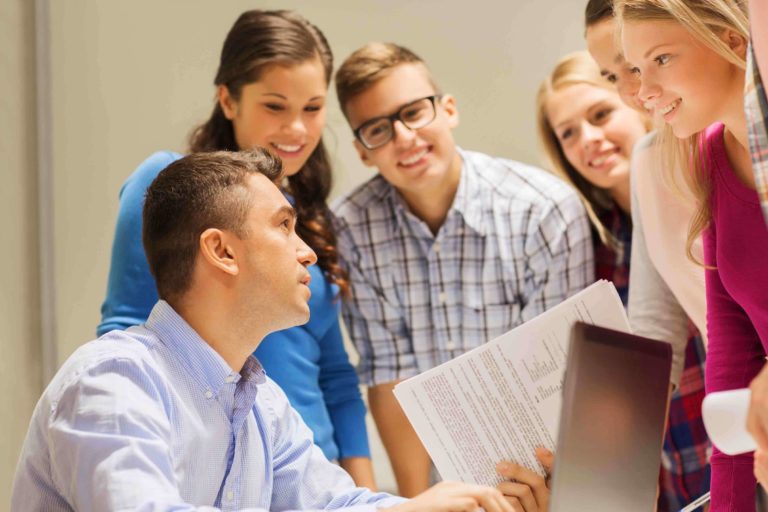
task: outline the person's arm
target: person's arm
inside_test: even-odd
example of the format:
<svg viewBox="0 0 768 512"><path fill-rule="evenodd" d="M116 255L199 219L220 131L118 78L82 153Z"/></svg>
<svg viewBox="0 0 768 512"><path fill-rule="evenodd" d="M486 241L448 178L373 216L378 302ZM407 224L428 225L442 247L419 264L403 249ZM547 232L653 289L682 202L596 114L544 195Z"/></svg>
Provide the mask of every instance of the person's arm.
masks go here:
<svg viewBox="0 0 768 512"><path fill-rule="evenodd" d="M326 510L347 509L351 512L375 512L373 506L379 512L475 512L481 507L487 512L516 512L499 490L486 486L456 482L442 482L427 490L409 501L383 493L373 493L365 489L350 487L352 483L348 476L340 469L327 461L319 448L310 441L311 435L297 413L290 407L281 390L275 386L268 391L280 396L269 400L276 405L276 421L279 426L278 435L273 442L275 484L270 510ZM297 488L302 490L296 500Z"/></svg>
<svg viewBox="0 0 768 512"><path fill-rule="evenodd" d="M336 319L318 341L320 351L319 366L319 383L334 430L334 440L339 450L339 463L350 475L358 486L375 490L376 486L370 454L365 418L367 412L359 390L359 381L344 346L338 319ZM338 316L338 308L332 309Z"/></svg>
<svg viewBox="0 0 768 512"><path fill-rule="evenodd" d="M161 379L136 362L122 358L112 358L82 369L77 378L66 385L51 405L52 409L45 431L50 454L50 473L58 495L75 510L84 511L117 510L189 511L214 509L185 502L177 488L171 442L174 432L164 407L163 397L167 395Z"/></svg>
<svg viewBox="0 0 768 512"><path fill-rule="evenodd" d="M158 297L155 282L149 270L142 242L142 211L146 190L157 175L168 165L181 156L170 152L157 152L145 160L127 180L121 189L118 214L112 250L106 297L101 309L101 321L97 328L97 335L100 336L112 330L123 329L143 323L147 318Z"/></svg>
<svg viewBox="0 0 768 512"><path fill-rule="evenodd" d="M344 457L339 460L340 465L352 478L356 486L366 488L372 491L377 491L377 486L375 480L372 461L370 457Z"/></svg>
<svg viewBox="0 0 768 512"><path fill-rule="evenodd" d="M768 0L749 0L749 4L751 32L751 43L756 62L758 66L761 77L768 77Z"/></svg>
<svg viewBox="0 0 768 512"><path fill-rule="evenodd" d="M670 381L674 389L678 386L685 362L685 353L689 336L688 317L668 286L656 269L648 254L642 222L641 211L643 207L637 193L637 173L649 172L649 165L654 165L647 154L650 147L636 147L632 161L632 218L633 226L628 309L630 325L635 334L655 339L666 341L671 344L673 351L673 361Z"/></svg>
<svg viewBox="0 0 768 512"><path fill-rule="evenodd" d="M759 374L750 383L751 396L747 420L747 428L757 445L757 449L755 453L754 474L758 481L764 488L768 488L768 365L765 365Z"/></svg>
<svg viewBox="0 0 768 512"><path fill-rule="evenodd" d="M388 455L398 486L399 494L405 497L412 497L426 490L430 484L431 460L428 454L404 413L393 393L393 389L397 381L368 387L368 399L370 408L383 444Z"/></svg>
<svg viewBox="0 0 768 512"><path fill-rule="evenodd" d="M531 220L525 250L528 257L528 275L526 279L524 294L526 304L521 313L522 320L527 321L582 290L594 282L594 263L592 238L585 210L576 193L562 188L554 199L554 203L543 211L540 217Z"/></svg>
<svg viewBox="0 0 768 512"><path fill-rule="evenodd" d="M747 387L764 363L764 354L754 327L744 311L730 295L722 283L717 269L715 224L711 223L710 228L703 233L705 263L709 267L705 271L709 340L705 374L707 393ZM710 461L711 471L712 512L731 510L751 510L754 504L755 479L753 475L753 454L729 456L720 452L715 445Z"/></svg>

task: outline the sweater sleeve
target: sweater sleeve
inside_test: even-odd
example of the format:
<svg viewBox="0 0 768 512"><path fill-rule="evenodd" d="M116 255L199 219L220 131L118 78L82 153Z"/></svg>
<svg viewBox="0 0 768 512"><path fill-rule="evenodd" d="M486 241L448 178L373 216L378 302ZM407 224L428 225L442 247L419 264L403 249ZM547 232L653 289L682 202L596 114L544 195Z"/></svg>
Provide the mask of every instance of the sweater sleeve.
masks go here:
<svg viewBox="0 0 768 512"><path fill-rule="evenodd" d="M171 152L157 152L144 161L127 180L121 189L118 216L112 250L106 297L101 309L102 316L96 334L100 336L112 330L125 328L143 323L147 319L152 308L158 299L155 282L150 272L142 243L142 213L145 193L148 187L159 173L172 162L178 159L182 156Z"/></svg>
<svg viewBox="0 0 768 512"><path fill-rule="evenodd" d="M685 353L689 335L688 317L670 289L653 264L648 253L642 222L641 206L637 193L637 186L632 185L632 220L633 224L628 311L630 324L635 334L669 342L673 350L671 382L676 389L679 384L685 361ZM643 170L636 156L633 160L632 177Z"/></svg>
<svg viewBox="0 0 768 512"><path fill-rule="evenodd" d="M331 326L319 342L320 348L319 373L319 382L334 431L334 439L339 451L339 459L351 457L370 457L370 453L365 420L366 410L359 388L359 380L345 349L338 319Z"/></svg>
<svg viewBox="0 0 768 512"><path fill-rule="evenodd" d="M717 270L716 243L716 229L713 222L704 233L704 257L707 268L705 272L707 307L707 326L709 341L705 375L707 393L746 387L763 365L764 357L757 333L745 312L730 295L724 286ZM711 459L711 480L712 502L710 512L741 511L754 510L756 481L753 475L753 454L727 456L714 447Z"/></svg>

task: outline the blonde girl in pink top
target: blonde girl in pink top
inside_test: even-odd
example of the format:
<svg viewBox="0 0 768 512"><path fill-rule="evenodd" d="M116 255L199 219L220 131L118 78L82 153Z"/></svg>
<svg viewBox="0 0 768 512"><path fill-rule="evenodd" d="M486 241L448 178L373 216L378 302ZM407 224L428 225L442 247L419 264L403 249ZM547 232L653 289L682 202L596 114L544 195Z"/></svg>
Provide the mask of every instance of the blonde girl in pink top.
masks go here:
<svg viewBox="0 0 768 512"><path fill-rule="evenodd" d="M754 221L761 218L748 149L746 120L743 108L744 69L748 38L746 3L734 0L616 0L615 11L621 26L624 55L641 81L637 96L663 126L660 140L662 155L668 161L667 168L681 167L687 185L695 196L697 208L689 231L687 244L689 257L695 259L691 251L694 242L703 233L707 305L708 353L706 374L707 392L746 386L763 365L768 335L768 267L764 264L768 243L768 231ZM712 512L731 510L754 510L755 479L752 475L752 456L726 456L715 449L712 456Z"/></svg>

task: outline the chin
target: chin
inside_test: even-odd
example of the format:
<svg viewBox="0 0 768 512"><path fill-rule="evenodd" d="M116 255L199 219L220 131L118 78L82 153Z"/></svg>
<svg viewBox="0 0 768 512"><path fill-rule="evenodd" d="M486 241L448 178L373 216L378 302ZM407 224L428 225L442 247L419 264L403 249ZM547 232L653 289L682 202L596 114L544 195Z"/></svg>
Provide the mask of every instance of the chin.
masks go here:
<svg viewBox="0 0 768 512"><path fill-rule="evenodd" d="M674 136L679 139L686 139L693 135L697 133L702 130L697 131L686 128L676 127L672 126L671 128Z"/></svg>

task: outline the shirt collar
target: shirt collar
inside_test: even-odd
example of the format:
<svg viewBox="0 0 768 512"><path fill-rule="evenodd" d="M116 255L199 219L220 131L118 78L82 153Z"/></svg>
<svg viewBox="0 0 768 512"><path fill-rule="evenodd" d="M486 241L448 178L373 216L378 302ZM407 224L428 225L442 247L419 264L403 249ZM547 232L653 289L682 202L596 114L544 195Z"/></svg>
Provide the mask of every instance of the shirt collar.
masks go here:
<svg viewBox="0 0 768 512"><path fill-rule="evenodd" d="M460 215L466 225L481 235L486 234L483 219L483 204L481 178L470 154L456 146L457 152L462 160L462 164L460 180L455 197L446 217L446 224L451 219L452 215ZM395 224L397 229L402 230L408 225L409 208L402 197L393 186L388 186L388 199L394 210Z"/></svg>
<svg viewBox="0 0 768 512"><path fill-rule="evenodd" d="M265 372L254 356L249 356L240 373L234 371L214 349L203 340L193 328L165 301L161 300L156 303L146 322L146 328L154 332L159 339L184 366L194 381L198 383L204 388L204 392L217 395L224 385L242 380L259 384L265 382Z"/></svg>

